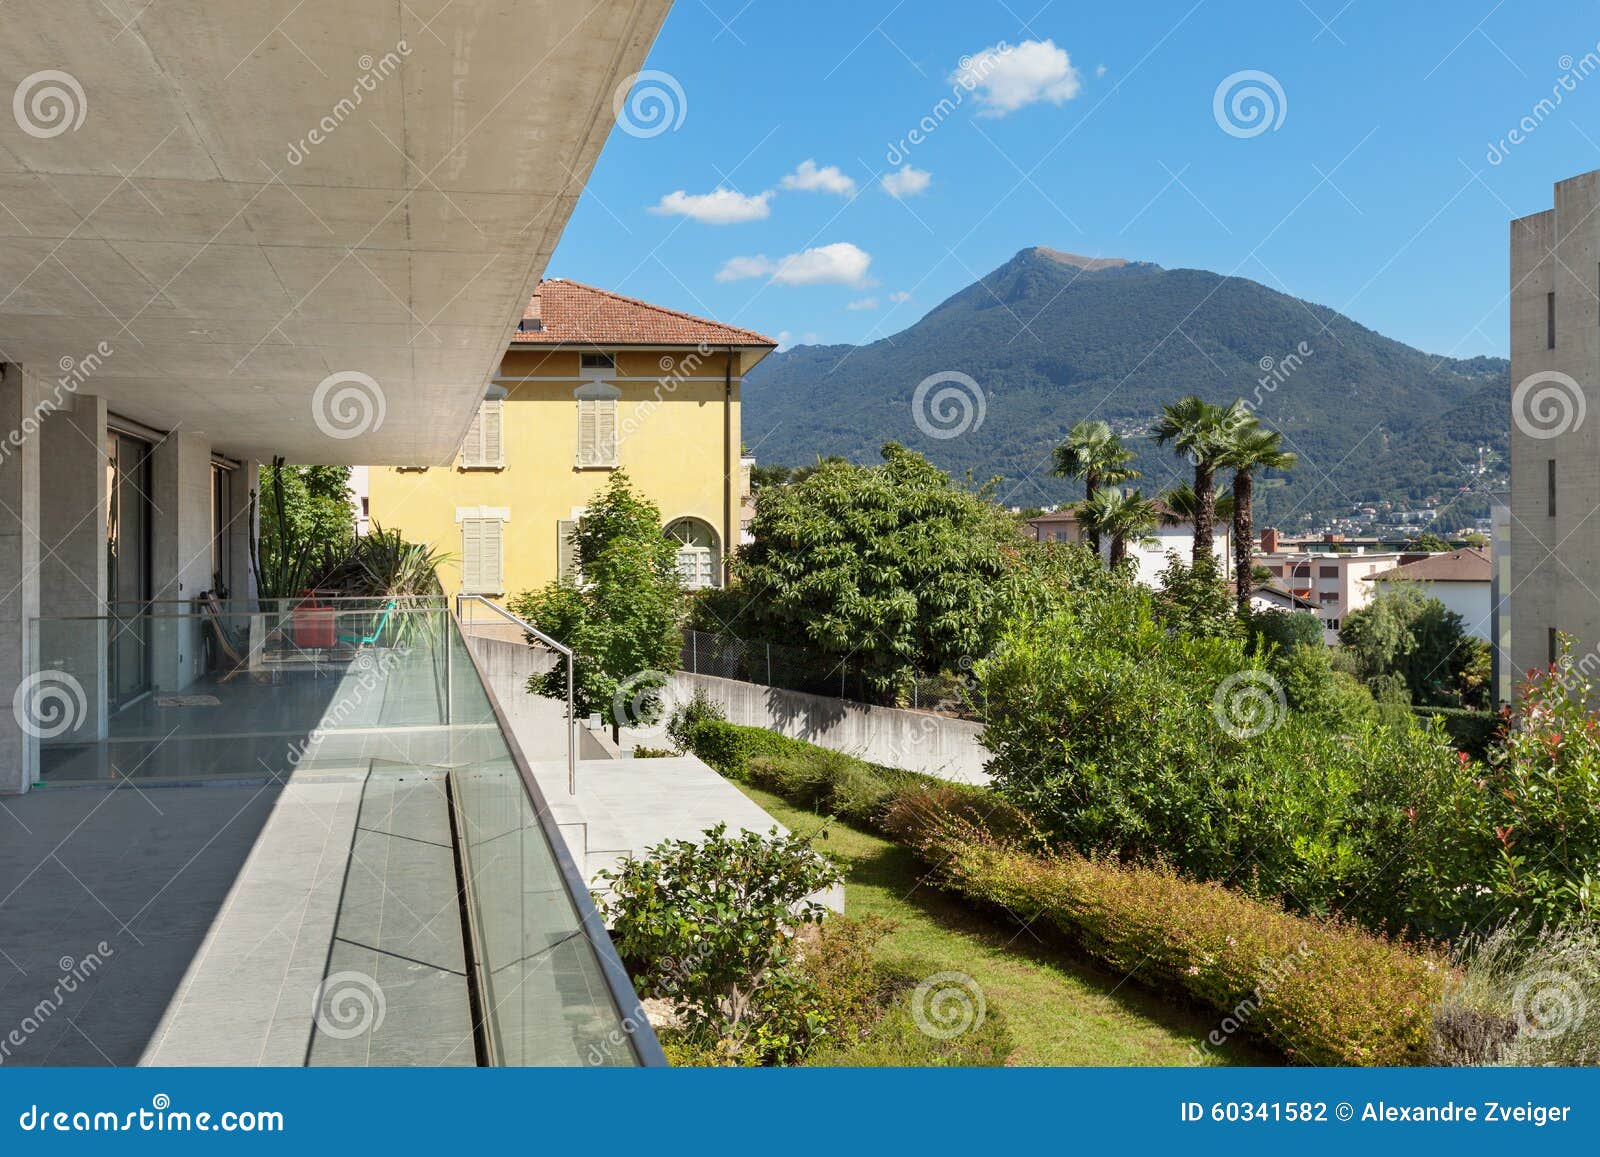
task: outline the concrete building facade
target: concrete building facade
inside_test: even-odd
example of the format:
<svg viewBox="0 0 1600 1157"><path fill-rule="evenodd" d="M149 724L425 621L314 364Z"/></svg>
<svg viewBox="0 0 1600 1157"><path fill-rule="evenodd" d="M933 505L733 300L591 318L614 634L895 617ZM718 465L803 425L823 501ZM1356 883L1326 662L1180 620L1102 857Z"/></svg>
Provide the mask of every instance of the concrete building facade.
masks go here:
<svg viewBox="0 0 1600 1157"><path fill-rule="evenodd" d="M1510 585L1504 596L1510 619L1509 660L1513 681L1555 659L1559 632L1572 636L1575 656L1591 653L1600 643L1600 521L1594 516L1600 501L1600 170L1556 182L1552 208L1510 222L1511 480L1509 501Z"/></svg>

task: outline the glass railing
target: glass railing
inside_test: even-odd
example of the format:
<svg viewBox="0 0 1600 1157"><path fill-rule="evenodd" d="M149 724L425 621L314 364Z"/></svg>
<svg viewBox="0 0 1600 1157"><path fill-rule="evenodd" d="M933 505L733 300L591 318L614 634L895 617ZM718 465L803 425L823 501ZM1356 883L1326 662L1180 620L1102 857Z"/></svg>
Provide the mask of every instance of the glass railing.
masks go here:
<svg viewBox="0 0 1600 1157"><path fill-rule="evenodd" d="M458 968L463 982L452 1022L474 1025L473 1055L481 1063L508 1065L633 1065L665 1062L550 812L454 618L439 601L320 600L260 603L157 604L101 616L36 620L27 691L18 701L37 744L37 779L45 786L105 782L114 786L224 779L280 782L325 776L363 784L359 840L425 843L409 825L448 831L455 854L426 859L418 877L380 886L458 898L467 932L456 945L428 940L425 961L443 977L434 998L448 1002L449 975ZM401 998L420 950L415 939L391 947L370 923L370 872L352 872L334 927L330 969L358 957L372 976L397 976L390 1003ZM315 1033L306 1054L311 1064L394 1063L371 1045ZM390 803L406 778L443 785L403 813ZM409 1022L392 1007L390 1032L427 1032L428 1015Z"/></svg>

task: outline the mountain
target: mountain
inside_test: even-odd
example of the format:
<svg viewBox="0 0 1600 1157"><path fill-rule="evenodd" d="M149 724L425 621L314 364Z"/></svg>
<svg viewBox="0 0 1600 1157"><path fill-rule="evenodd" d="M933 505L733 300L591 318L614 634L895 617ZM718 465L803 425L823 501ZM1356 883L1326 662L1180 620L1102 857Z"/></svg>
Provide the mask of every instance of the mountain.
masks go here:
<svg viewBox="0 0 1600 1157"><path fill-rule="evenodd" d="M1504 476L1509 426L1509 364L1501 358L1455 359L1430 355L1380 335L1335 311L1239 277L1112 258L1085 258L1036 246L944 301L907 329L868 345L801 346L768 356L746 379L743 395L743 438L762 462L801 465L830 454L873 462L883 441L900 441L952 472L1004 479L998 496L1011 505L1049 504L1078 496L1074 484L1049 476L1051 449L1080 418L1105 418L1138 452L1146 490L1166 488L1184 477L1189 468L1146 432L1162 404L1191 392L1218 403L1244 397L1301 458L1301 467L1281 478L1265 477L1258 491L1264 519L1292 529L1385 501L1404 507L1486 489ZM919 384L932 375L946 376L923 390L919 416L912 405ZM951 373L967 375L982 393L979 397Z"/></svg>

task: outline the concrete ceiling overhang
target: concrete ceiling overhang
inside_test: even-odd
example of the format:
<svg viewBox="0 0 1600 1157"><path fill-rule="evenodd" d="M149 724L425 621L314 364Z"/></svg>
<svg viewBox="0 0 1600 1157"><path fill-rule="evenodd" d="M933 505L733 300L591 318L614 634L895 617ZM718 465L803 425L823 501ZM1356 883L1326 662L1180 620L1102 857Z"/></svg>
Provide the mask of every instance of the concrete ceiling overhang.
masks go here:
<svg viewBox="0 0 1600 1157"><path fill-rule="evenodd" d="M152 427L202 433L220 450L308 463L439 464L451 459L613 123L613 93L640 69L671 0L92 0L9 0L0 11L0 96L13 96L9 113L0 107L0 357L45 378L47 397L70 389L104 396L113 410Z"/></svg>

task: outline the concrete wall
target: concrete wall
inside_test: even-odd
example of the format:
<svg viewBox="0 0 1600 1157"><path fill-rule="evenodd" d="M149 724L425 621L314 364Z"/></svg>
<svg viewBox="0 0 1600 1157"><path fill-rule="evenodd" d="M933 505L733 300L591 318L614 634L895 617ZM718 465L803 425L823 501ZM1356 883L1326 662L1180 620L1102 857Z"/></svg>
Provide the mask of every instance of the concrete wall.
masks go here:
<svg viewBox="0 0 1600 1157"><path fill-rule="evenodd" d="M976 741L982 725L925 712L873 706L705 675L676 672L666 695L672 703L686 702L700 689L723 707L730 722L767 729L882 764L966 783L986 784L990 778L984 768L989 753ZM543 715L537 704L530 703L524 687L529 674L549 669L555 658L549 653L533 650L520 641L469 633L469 638L492 689L526 745L519 717L530 721ZM622 747L667 745L660 727L651 729L622 729ZM599 745L586 742L593 737L580 726L580 758L599 758ZM564 749L528 750L529 759L565 757ZM485 634L499 635L493 627Z"/></svg>
<svg viewBox="0 0 1600 1157"><path fill-rule="evenodd" d="M0 794L27 791L35 763L37 731L24 723L31 716L29 695L35 688L23 685L32 668L33 624L40 611L39 561L40 439L35 436L38 409L45 396L43 380L17 363L0 365L0 481L0 692L12 700L0 705Z"/></svg>
<svg viewBox="0 0 1600 1157"><path fill-rule="evenodd" d="M989 753L977 742L981 724L925 712L876 706L710 676L679 672L674 675L672 694L675 701L687 701L699 689L722 705L730 722L764 728L881 764L964 783L985 784L991 779L985 769ZM623 732L625 745L630 732Z"/></svg>
<svg viewBox="0 0 1600 1157"><path fill-rule="evenodd" d="M1575 659L1594 651L1600 641L1600 602L1594 595L1594 576L1600 573L1600 522L1593 517L1600 481L1600 386L1593 369L1600 360L1600 327L1596 323L1596 272L1600 265L1600 172L1590 172L1555 184L1552 209L1511 221L1509 282L1512 403L1510 517L1512 526L1509 608L1513 672L1519 673L1546 665L1551 630L1572 634ZM1555 295L1555 344L1548 342L1548 294ZM1555 510L1549 504L1549 462L1555 462Z"/></svg>
<svg viewBox="0 0 1600 1157"><path fill-rule="evenodd" d="M179 431L170 434L156 447L152 457L152 592L155 602L189 601L211 587L211 446L207 439ZM203 663L203 621L197 617L178 617L156 618L151 627L152 681L158 691L180 691L199 677Z"/></svg>

